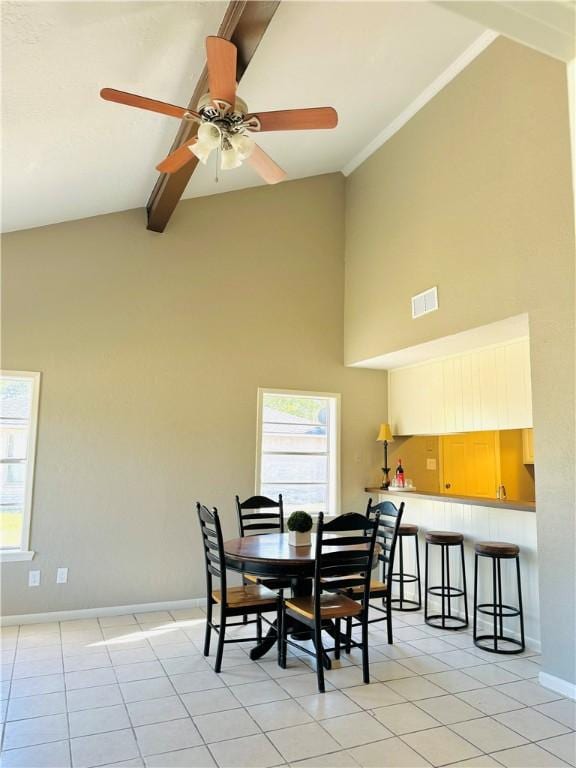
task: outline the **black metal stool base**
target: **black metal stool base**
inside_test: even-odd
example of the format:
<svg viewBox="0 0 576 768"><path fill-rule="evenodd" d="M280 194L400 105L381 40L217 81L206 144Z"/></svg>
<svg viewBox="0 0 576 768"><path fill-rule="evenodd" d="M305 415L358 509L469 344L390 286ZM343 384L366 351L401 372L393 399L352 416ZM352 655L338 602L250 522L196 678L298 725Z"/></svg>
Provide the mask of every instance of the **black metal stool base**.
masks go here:
<svg viewBox="0 0 576 768"><path fill-rule="evenodd" d="M474 639L474 645L480 649L495 654L512 655L521 653L525 650L523 642L510 637L504 636L484 635L477 635ZM506 649L499 646L502 641L513 645L517 647L510 649ZM491 646L483 644L481 641L485 641L491 644ZM496 643L496 647L494 647L495 641Z"/></svg>
<svg viewBox="0 0 576 768"><path fill-rule="evenodd" d="M430 615L425 619L425 623L430 626L440 629L450 631L459 631L468 627L468 620L457 616L450 615L434 614L435 615ZM447 622L454 622L455 626L448 626Z"/></svg>
<svg viewBox="0 0 576 768"><path fill-rule="evenodd" d="M525 643L519 556L517 546L515 554L509 555L511 545L496 543L482 543L477 545L475 555L474 592L473 641L476 647L487 652L502 655L512 655L522 653L525 649ZM516 569L518 601L518 606L512 606L503 602L501 560L514 560ZM492 602L486 603L478 603L478 592L479 560L480 556L491 560L492 568ZM505 634L504 619L518 618L520 629L520 641ZM480 614L491 616L492 634L478 634L478 618ZM489 544L494 551L492 553L485 551ZM513 647L502 647L502 642Z"/></svg>
<svg viewBox="0 0 576 768"><path fill-rule="evenodd" d="M392 598L390 602L392 610L400 612L412 612L420 610L422 606L419 554L418 533L401 533L398 538L399 558L399 565L400 571L392 574L391 577L391 582L399 584L399 596ZM409 537L414 539L415 543L416 565L417 574L404 574L404 563L403 540ZM418 590L418 600L412 600L404 598L404 591L406 583L416 583Z"/></svg>
<svg viewBox="0 0 576 768"><path fill-rule="evenodd" d="M392 608L393 610L401 612L411 612L421 610L421 602L411 600L398 598L394 598L391 600ZM398 603L398 606L395 606L394 603Z"/></svg>
<svg viewBox="0 0 576 768"><path fill-rule="evenodd" d="M426 624L438 629L450 631L460 631L465 629L469 626L469 622L463 538L459 533L452 536L459 536L459 540L452 541L446 540L450 534L436 534L437 536L444 535L445 541L429 541L427 537L435 534L427 534L425 560L425 603L424 618ZM435 586L429 586L428 581L429 559L429 544L440 547L441 561L441 585ZM452 586L450 576L450 547L458 547L459 551L462 582L462 588ZM437 614L428 614L428 595L441 598L441 612ZM464 600L464 618L452 612L452 599Z"/></svg>

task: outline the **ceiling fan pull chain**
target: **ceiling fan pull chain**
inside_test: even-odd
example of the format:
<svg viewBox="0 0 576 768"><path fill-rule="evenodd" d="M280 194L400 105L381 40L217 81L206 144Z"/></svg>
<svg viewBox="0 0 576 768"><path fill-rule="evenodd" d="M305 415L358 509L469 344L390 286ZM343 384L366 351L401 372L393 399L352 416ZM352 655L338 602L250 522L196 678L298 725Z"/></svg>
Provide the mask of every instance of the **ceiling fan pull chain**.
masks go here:
<svg viewBox="0 0 576 768"><path fill-rule="evenodd" d="M221 148L218 146L216 149L215 156L216 160L215 169L215 183L218 183L219 181L218 173L220 156Z"/></svg>

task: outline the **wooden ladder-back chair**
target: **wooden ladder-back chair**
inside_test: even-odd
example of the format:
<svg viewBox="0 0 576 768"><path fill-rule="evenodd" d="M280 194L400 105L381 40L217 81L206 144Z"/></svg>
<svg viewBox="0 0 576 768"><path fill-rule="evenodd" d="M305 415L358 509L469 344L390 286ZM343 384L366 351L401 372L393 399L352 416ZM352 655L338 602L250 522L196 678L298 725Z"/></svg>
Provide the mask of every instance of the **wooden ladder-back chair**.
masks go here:
<svg viewBox="0 0 576 768"><path fill-rule="evenodd" d="M373 506L370 498L368 505L365 519L371 522L378 517L377 541L379 545L378 560L382 563L381 570L381 579L375 578L370 579L370 600L382 599L382 606L371 604L371 608L379 612L383 615L368 620L368 624L386 620L388 643L393 644L392 611L391 605L392 593L392 574L399 529L404 510L404 502L397 508L391 501L383 501ZM361 599L362 595L358 587L350 586L341 590L343 594L354 599ZM353 626L359 626L359 624L354 625L352 619L347 621L346 638L346 651L349 652L353 643L351 639Z"/></svg>
<svg viewBox="0 0 576 768"><path fill-rule="evenodd" d="M197 502L197 510L201 531L206 570L207 600L207 618L204 648L204 656L208 656L210 651L211 630L218 634L218 643L214 670L220 673L224 644L242 642L262 642L262 613L273 612L279 617L279 598L277 594L261 584L228 587L222 531L217 508L211 510ZM241 616L255 614L255 618L246 623L256 623L257 636L249 638L245 637L225 639L226 627L243 625L245 622L228 623L228 618L236 616ZM220 607L220 621L217 625L213 619L213 607L217 603ZM220 580L220 590L213 589L213 577Z"/></svg>
<svg viewBox="0 0 576 768"><path fill-rule="evenodd" d="M278 501L262 496L253 496L241 502L239 496L235 495L239 532L241 537L255 535L271 533L284 533L284 518L282 493L278 495ZM263 584L270 589L279 590L290 588L290 580L270 579L263 578L246 572L243 576L243 583Z"/></svg>
<svg viewBox="0 0 576 768"><path fill-rule="evenodd" d="M325 524L321 512L318 518L315 555L315 571L312 595L287 599L282 604L280 655L280 665L286 667L287 644L293 645L316 657L316 667L319 692L325 692L323 657L325 650L334 651L336 660L340 655L341 620L356 617L362 627L362 642L355 644L362 647L363 681L369 683L368 636L368 615L371 566L374 554L379 517L378 513L369 519L357 513L344 514ZM309 627L312 631L315 648L315 654L286 637L285 614ZM328 630L335 638L335 648L324 649L322 643L322 629ZM360 589L360 597L353 599L337 591L344 586Z"/></svg>

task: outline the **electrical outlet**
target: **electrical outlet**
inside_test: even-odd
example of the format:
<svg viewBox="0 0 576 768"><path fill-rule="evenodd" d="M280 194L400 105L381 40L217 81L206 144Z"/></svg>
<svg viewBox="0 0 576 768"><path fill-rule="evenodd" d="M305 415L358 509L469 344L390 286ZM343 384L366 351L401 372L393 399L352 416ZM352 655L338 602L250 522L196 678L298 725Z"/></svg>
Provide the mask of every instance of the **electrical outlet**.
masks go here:
<svg viewBox="0 0 576 768"><path fill-rule="evenodd" d="M67 583L68 577L68 567L62 567L57 569L56 584L63 584Z"/></svg>
<svg viewBox="0 0 576 768"><path fill-rule="evenodd" d="M437 468L437 462L435 458L428 458L426 461L426 466L427 470L430 470L435 471Z"/></svg>
<svg viewBox="0 0 576 768"><path fill-rule="evenodd" d="M40 570L29 570L28 587L34 587L40 585L40 574L41 574Z"/></svg>

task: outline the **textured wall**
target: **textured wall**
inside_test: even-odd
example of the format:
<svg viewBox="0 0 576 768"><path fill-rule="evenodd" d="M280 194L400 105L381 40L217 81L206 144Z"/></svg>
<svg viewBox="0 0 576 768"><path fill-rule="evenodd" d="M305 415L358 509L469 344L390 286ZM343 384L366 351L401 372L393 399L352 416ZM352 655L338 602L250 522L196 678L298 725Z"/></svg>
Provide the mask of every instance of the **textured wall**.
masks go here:
<svg viewBox="0 0 576 768"><path fill-rule="evenodd" d="M574 571L575 536L574 293L574 227L570 164L566 67L560 62L506 40L498 39L347 180L345 349L347 362L355 362L528 311L530 325L541 607L544 671L576 683ZM438 284L440 311L415 321L410 318L410 295Z"/></svg>
<svg viewBox="0 0 576 768"><path fill-rule="evenodd" d="M379 445L374 441L379 422L385 419L386 374L342 367L344 177L335 175L181 203L165 235L147 232L142 209L15 233L3 237L3 368L42 371L42 383L31 546L37 553L32 566L42 569L42 586L27 588L28 563L7 563L2 566L3 613L9 614L183 599L204 594L204 577L194 505L197 499L221 509L227 536L236 535L233 496L254 493L257 388L261 386L337 392L342 394L342 510L364 509L364 484L378 473ZM69 566L69 584L55 585L56 567Z"/></svg>

